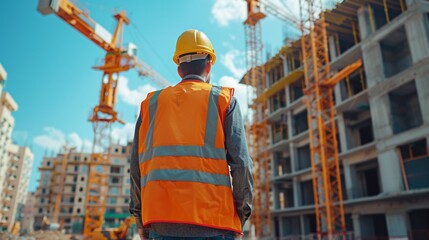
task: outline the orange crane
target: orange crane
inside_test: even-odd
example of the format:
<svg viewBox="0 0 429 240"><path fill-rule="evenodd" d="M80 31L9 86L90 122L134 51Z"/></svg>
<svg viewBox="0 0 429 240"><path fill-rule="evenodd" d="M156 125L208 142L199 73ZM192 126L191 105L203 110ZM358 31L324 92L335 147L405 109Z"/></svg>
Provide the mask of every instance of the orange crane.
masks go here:
<svg viewBox="0 0 429 240"><path fill-rule="evenodd" d="M103 65L94 67L94 68L103 72L99 103L93 110L89 120L93 125L94 137L91 158L88 162L88 181L86 192L84 227L83 232L86 238L91 238L91 234L97 229L101 229L105 210L105 204L108 185L108 178L107 174L110 160L110 140L111 124L117 122L124 123L119 117L114 108L116 101L116 89L118 85L119 74L132 68L136 69L139 75L147 77L162 87L166 87L171 84L145 63L137 58L136 53L137 47L131 43L126 47L122 46L122 36L124 24L129 24L130 22L124 11L114 15L114 18L118 21L113 35L91 18L87 12L82 10L69 0L39 0L38 10L44 15L51 14L55 14L90 40L107 52L106 53Z"/></svg>
<svg viewBox="0 0 429 240"><path fill-rule="evenodd" d="M308 113L308 117L313 187L318 239L326 237L332 240L336 234L345 238L345 222L338 154L338 145L336 137L335 112L332 92L335 85L363 65L361 59L349 65L334 75L331 74L329 61L326 26L323 8L320 0L300 0L300 21L281 10L282 8L264 0L245 0L247 3L248 17L245 22L247 65L249 72L246 77L246 83L257 89L250 94L253 98L259 96L258 101L252 101L250 106L259 105L259 113L265 114L267 107L266 95L262 92L265 88L265 76L264 67L262 62L263 48L260 22L268 13L300 29L302 34L301 41L306 88L305 90ZM255 188L257 188L255 196L255 213L253 217L256 238L271 236L270 208L269 168L267 153L266 117L259 114L254 110L252 123L248 130L251 145L255 168ZM265 186L260 186L261 181ZM260 166L264 166L261 172ZM262 144L260 140L255 139L263 139Z"/></svg>

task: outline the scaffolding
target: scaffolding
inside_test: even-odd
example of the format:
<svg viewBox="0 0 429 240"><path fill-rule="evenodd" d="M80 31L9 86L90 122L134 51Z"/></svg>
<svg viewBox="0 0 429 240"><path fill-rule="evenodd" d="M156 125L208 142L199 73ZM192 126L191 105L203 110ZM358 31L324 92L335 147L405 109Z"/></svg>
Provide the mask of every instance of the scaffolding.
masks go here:
<svg viewBox="0 0 429 240"><path fill-rule="evenodd" d="M259 101L255 101L256 96L260 96L266 87L264 62L263 55L263 46L260 20L265 18L265 14L261 12L257 1L248 1L248 17L245 23L246 49L246 64L249 71L245 77L245 81L250 87L247 92L249 108L249 112L247 116L247 134L250 154L253 160L254 186L255 191L254 208L251 223L256 236L270 235L271 227L270 204L271 206L269 174L268 137L267 121L265 114L267 111L267 104L266 97L262 97Z"/></svg>

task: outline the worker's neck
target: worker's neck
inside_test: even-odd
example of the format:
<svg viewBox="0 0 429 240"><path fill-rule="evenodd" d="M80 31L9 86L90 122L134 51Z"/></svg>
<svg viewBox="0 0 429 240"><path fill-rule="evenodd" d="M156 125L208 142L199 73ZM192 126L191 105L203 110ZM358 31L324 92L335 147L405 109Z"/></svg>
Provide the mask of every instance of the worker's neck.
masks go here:
<svg viewBox="0 0 429 240"><path fill-rule="evenodd" d="M194 80L198 80L204 82L206 82L206 79L202 76L194 74L190 74L182 78L182 81Z"/></svg>

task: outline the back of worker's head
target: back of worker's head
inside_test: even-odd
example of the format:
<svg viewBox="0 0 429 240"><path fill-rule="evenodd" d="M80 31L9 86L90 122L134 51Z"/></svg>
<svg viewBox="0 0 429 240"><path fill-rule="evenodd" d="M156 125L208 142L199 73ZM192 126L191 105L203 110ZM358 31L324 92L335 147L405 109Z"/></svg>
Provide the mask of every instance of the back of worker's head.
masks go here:
<svg viewBox="0 0 429 240"><path fill-rule="evenodd" d="M206 82L210 82L210 76L211 66L215 63L216 59L216 55L211 42L208 38L204 33L197 30L187 30L180 35L177 41L176 45L176 49L173 57L173 61L178 65L178 71L179 75L183 78L189 75L196 75L200 76L204 78Z"/></svg>

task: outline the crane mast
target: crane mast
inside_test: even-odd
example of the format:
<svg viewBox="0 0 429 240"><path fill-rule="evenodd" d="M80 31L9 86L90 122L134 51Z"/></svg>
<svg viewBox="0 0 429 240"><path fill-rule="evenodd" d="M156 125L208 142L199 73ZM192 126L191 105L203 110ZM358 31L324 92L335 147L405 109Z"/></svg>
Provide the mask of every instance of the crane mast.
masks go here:
<svg viewBox="0 0 429 240"><path fill-rule="evenodd" d="M92 239L92 235L96 229L101 229L105 211L105 205L108 188L108 175L110 163L111 125L116 122L124 124L124 121L118 118L118 114L115 109L116 99L116 92L120 73L127 71L131 68L136 68L140 76L147 77L162 87L166 87L171 84L148 65L136 57L136 48L133 44L129 44L128 48L122 47L122 37L124 24L129 24L130 22L124 11L114 15L117 24L113 35L96 22L90 18L87 12L80 9L69 0L40 0L38 9L43 15L54 13L106 52L103 64L93 68L103 72L99 101L98 105L94 107L89 119L93 126L94 136L91 157L87 163L88 171L85 205L85 211L83 233L86 239ZM58 218L59 204L56 205L56 218ZM62 171L62 180L66 171Z"/></svg>
<svg viewBox="0 0 429 240"><path fill-rule="evenodd" d="M267 102L262 93L266 86L263 53L263 45L260 19L261 20L267 16L260 11L259 0L254 1L247 1L248 17L244 23L245 27L246 49L246 65L249 71L245 78L245 83L251 86L247 93L247 99L249 106L249 112L247 116L247 126L246 130L247 134L250 153L253 160L254 188L255 190L254 209L251 222L255 232L255 236L270 235L271 227L270 204L271 206L269 175L269 157L267 149L268 145L268 139L267 120L264 114L267 110ZM255 97L262 95L262 101L254 101Z"/></svg>

